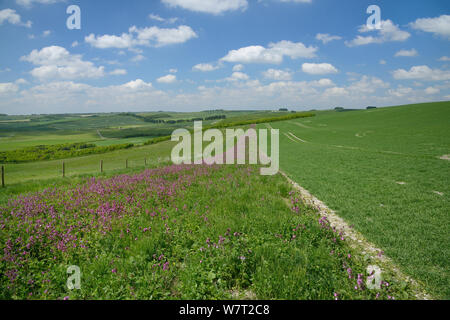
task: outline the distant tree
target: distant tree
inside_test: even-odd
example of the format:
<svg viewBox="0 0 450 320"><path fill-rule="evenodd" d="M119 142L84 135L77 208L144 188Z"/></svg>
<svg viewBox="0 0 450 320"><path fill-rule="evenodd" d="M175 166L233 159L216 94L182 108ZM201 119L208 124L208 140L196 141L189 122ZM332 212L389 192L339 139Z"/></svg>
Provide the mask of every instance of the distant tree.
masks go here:
<svg viewBox="0 0 450 320"><path fill-rule="evenodd" d="M375 109L378 107L373 106L369 106L365 109L369 109L367 110L371 109Z"/></svg>
<svg viewBox="0 0 450 320"><path fill-rule="evenodd" d="M281 112L285 112L290 111L286 108L280 108L279 111Z"/></svg>

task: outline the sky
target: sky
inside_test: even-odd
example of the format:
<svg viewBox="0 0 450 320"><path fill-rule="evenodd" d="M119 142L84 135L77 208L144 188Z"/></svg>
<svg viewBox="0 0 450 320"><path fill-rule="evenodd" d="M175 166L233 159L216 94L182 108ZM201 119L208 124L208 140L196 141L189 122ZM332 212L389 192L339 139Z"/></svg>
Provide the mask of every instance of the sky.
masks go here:
<svg viewBox="0 0 450 320"><path fill-rule="evenodd" d="M386 106L433 101L450 100L450 0L368 0L131 0L127 1L111 0L0 0L0 113L17 114L165 111L197 111L211 109L277 109L285 106L293 110L330 109L335 107L362 108L369 106ZM377 30L373 25L377 20L369 19L374 12L366 9L375 4L381 11ZM76 11L68 10L73 4L79 7L79 28L73 28L77 21Z"/></svg>

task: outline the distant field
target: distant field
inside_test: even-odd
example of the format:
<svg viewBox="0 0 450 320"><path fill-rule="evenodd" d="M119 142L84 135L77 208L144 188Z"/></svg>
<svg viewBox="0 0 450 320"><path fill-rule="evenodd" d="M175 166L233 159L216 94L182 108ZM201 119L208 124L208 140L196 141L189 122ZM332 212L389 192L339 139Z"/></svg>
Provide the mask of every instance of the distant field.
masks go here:
<svg viewBox="0 0 450 320"><path fill-rule="evenodd" d="M142 144L152 138L169 135L177 128L183 127L188 128L192 127L191 119L204 118L220 115L225 115L227 119L204 121L204 125L214 124L239 120L254 119L267 116L286 115L286 112L254 111L205 111L188 113L172 112L126 113L108 113L79 115L75 114L52 115L0 116L0 151L8 151L38 145L48 145L79 142L94 143L99 146L106 146L127 143ZM183 120L187 121L174 124L164 123L152 123L144 121L140 116L151 117L164 121Z"/></svg>
<svg viewBox="0 0 450 320"><path fill-rule="evenodd" d="M450 183L450 162L438 158L450 153L450 102L443 102L347 112L326 111L317 113L316 117L275 123L270 126L280 129L280 154L281 168L297 182L323 201L368 238L380 247L402 267L404 271L427 285L431 294L450 299Z"/></svg>

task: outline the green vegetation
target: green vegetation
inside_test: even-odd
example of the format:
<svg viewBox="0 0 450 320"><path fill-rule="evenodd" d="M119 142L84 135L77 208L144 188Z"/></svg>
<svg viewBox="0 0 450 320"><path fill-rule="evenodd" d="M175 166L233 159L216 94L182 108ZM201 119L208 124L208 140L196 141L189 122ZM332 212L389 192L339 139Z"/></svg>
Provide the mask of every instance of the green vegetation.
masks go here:
<svg viewBox="0 0 450 320"><path fill-rule="evenodd" d="M65 159L65 173L66 177L70 177L85 174L94 174L100 172L100 161L103 160L103 168L105 172L110 172L116 170L125 168L127 159L129 167L139 167L144 168L146 158L148 165L168 160L172 148L174 144L170 141L148 146L141 146L127 149L123 149L101 154L96 154L79 157ZM62 171L61 160L51 160L49 161L43 161L5 165L5 175L6 189L0 189L0 199L5 193L7 194L13 189L18 188L26 193L28 183L33 183L37 180L43 180L57 178L62 176Z"/></svg>
<svg viewBox="0 0 450 320"><path fill-rule="evenodd" d="M36 161L60 159L83 156L84 155L105 153L121 149L127 149L133 147L133 144L119 144L108 146L96 146L95 144L79 143L74 143L72 144L50 145L51 146L42 145L11 151L6 151L0 152L0 163L18 163Z"/></svg>
<svg viewBox="0 0 450 320"><path fill-rule="evenodd" d="M281 168L294 180L324 202L380 248L400 266L404 272L427 285L428 291L438 297L450 299L450 256L449 227L450 187L449 182L450 172L449 161L439 158L450 153L450 129L448 121L450 117L450 102L442 102L347 112L337 112L333 111L317 112L317 117L276 123L271 126L280 129L280 156ZM295 139L291 133L305 142Z"/></svg>
<svg viewBox="0 0 450 320"><path fill-rule="evenodd" d="M300 205L298 197L280 175L269 177L260 176L258 168L242 166L173 166L150 170L134 175L121 175L106 179L89 179L81 183L50 188L38 193L21 196L0 207L0 249L4 256L0 263L0 299L228 299L235 298L254 299L401 299L413 297L405 283L392 280L386 273L381 289L370 290L365 287L367 261L356 255L323 218L315 212ZM79 266L81 273L81 289L70 291L66 287L68 266Z"/></svg>

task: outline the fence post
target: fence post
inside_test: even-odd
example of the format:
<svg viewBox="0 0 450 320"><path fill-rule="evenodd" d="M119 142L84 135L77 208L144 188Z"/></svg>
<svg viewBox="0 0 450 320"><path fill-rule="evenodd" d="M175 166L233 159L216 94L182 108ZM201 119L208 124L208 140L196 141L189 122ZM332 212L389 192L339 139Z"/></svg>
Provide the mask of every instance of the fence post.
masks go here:
<svg viewBox="0 0 450 320"><path fill-rule="evenodd" d="M4 175L5 172L3 164L1 167L1 180L2 188L6 187L5 186Z"/></svg>
<svg viewBox="0 0 450 320"><path fill-rule="evenodd" d="M62 165L62 176L64 179L65 175L65 163L63 160Z"/></svg>
<svg viewBox="0 0 450 320"><path fill-rule="evenodd" d="M147 166L147 160L148 159L144 158L144 165Z"/></svg>
<svg viewBox="0 0 450 320"><path fill-rule="evenodd" d="M100 170L102 174L103 172L103 160L100 160Z"/></svg>
<svg viewBox="0 0 450 320"><path fill-rule="evenodd" d="M128 159L126 159L126 168L128 168Z"/></svg>

